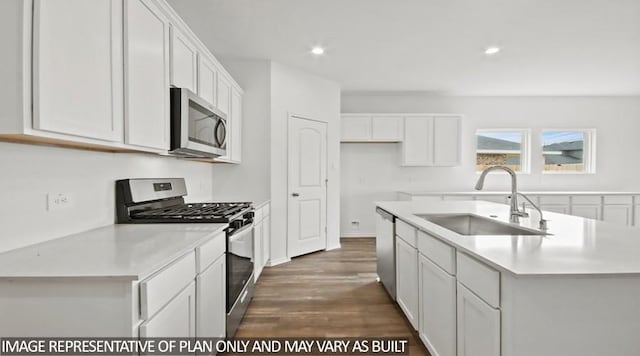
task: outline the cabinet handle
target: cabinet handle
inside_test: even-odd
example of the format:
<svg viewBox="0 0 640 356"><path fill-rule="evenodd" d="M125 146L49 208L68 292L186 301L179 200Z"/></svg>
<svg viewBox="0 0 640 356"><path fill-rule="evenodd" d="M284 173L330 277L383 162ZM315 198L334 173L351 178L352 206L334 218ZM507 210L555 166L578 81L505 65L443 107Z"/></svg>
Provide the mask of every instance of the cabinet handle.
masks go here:
<svg viewBox="0 0 640 356"><path fill-rule="evenodd" d="M292 193L292 196L295 197L299 197L299 193L294 193L296 192Z"/></svg>

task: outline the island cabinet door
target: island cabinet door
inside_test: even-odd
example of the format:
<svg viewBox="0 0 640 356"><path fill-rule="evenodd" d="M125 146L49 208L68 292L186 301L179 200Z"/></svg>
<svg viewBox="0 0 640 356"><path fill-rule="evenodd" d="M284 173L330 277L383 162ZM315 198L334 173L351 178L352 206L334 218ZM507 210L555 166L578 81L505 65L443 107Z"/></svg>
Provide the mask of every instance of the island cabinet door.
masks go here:
<svg viewBox="0 0 640 356"><path fill-rule="evenodd" d="M500 356L500 310L492 307L458 282L457 291L457 334L458 356Z"/></svg>
<svg viewBox="0 0 640 356"><path fill-rule="evenodd" d="M456 278L436 265L426 257L421 255L419 264L420 292L419 310L420 310L419 336L427 346L431 354L441 356L456 356Z"/></svg>
<svg viewBox="0 0 640 356"><path fill-rule="evenodd" d="M166 305L148 320L143 323L140 327L140 337L195 337L195 312L196 308L195 301L195 282L191 282L188 286L177 295Z"/></svg>
<svg viewBox="0 0 640 356"><path fill-rule="evenodd" d="M417 249L411 246L400 238L396 238L396 274L397 302L414 328L418 329L419 311L418 280L419 282L418 271L418 254Z"/></svg>

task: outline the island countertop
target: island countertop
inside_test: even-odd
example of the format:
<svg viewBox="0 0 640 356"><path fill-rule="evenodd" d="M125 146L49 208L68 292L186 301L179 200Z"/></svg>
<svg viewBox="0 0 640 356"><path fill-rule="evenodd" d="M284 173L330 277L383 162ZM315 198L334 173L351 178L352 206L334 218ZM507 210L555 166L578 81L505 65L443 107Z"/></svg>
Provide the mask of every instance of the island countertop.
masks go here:
<svg viewBox="0 0 640 356"><path fill-rule="evenodd" d="M101 277L140 280L187 253L214 235L222 232L229 224L197 223L181 224L117 224L95 229L6 252L0 254L0 278L63 278L72 277L97 278Z"/></svg>
<svg viewBox="0 0 640 356"><path fill-rule="evenodd" d="M640 229L573 216L544 211L544 217L548 222L547 236L538 235L530 236L464 236L425 220L415 214L461 214L468 213L488 218L492 215L498 216L494 220L505 223L509 222L509 205L480 201L449 201L435 202L413 201L395 201L393 202L377 202L377 206L411 225L500 270L517 275L535 276L540 275L610 275L633 274L640 275ZM538 230L539 214L534 210L527 209L529 217L520 219L520 227Z"/></svg>

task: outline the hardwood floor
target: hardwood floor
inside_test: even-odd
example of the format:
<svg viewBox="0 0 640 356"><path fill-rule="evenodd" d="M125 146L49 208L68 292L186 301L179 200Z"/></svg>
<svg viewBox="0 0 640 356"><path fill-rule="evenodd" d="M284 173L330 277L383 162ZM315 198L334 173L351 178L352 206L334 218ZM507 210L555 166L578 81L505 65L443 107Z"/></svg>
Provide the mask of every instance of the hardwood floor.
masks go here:
<svg viewBox="0 0 640 356"><path fill-rule="evenodd" d="M253 299L236 335L240 338L283 337L357 337L362 338L389 337L408 338L410 342L410 355L429 355L397 305L389 297L381 284L376 282L375 239L342 239L342 249L319 252L296 258L289 263L265 269L261 276Z"/></svg>

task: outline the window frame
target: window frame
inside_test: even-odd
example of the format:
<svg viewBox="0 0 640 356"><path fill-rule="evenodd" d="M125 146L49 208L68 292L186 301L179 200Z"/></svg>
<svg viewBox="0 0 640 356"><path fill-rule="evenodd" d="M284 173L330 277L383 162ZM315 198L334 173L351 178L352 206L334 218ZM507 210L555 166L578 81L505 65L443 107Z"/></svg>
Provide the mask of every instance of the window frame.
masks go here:
<svg viewBox="0 0 640 356"><path fill-rule="evenodd" d="M475 141L474 146L474 170L478 175L483 172L477 170L478 138L479 133L485 132L489 133L496 132L520 132L522 136L520 152L520 162L521 170L514 172L518 175L527 175L531 173L531 129L527 128L476 128L474 137ZM493 171L488 174L507 174L503 171Z"/></svg>
<svg viewBox="0 0 640 356"><path fill-rule="evenodd" d="M541 173L551 175L573 175L596 174L596 128L545 128L540 130L540 145L539 147L540 151ZM545 132L566 132L581 132L584 136L583 153L584 171L548 171L544 169L545 164L544 157L544 140L543 136Z"/></svg>

